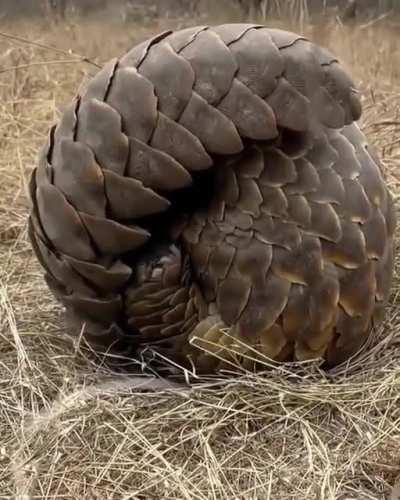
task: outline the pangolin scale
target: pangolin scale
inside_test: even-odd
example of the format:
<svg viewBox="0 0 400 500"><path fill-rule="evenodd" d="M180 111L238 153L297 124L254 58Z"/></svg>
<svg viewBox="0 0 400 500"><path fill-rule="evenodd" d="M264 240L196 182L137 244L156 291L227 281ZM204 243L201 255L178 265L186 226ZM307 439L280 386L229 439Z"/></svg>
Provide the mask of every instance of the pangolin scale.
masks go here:
<svg viewBox="0 0 400 500"><path fill-rule="evenodd" d="M65 307L78 332L84 325L85 336L94 344L141 356L150 352L201 372L212 372L237 361L250 370L265 358L279 361L323 358L329 367L345 361L363 345L387 301L391 283L393 263L394 208L377 159L356 122L361 116L361 103L353 82L333 55L299 35L256 25L232 24L214 27L204 26L160 34L105 65L66 109L59 123L52 128L30 182L32 209L29 222L30 238L51 290Z"/></svg>

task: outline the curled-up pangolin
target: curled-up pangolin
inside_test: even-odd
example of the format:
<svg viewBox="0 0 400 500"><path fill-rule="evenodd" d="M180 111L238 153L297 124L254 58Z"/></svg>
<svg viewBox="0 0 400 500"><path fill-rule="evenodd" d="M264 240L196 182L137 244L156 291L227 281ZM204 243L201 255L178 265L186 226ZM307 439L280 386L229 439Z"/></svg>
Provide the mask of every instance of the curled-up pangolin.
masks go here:
<svg viewBox="0 0 400 500"><path fill-rule="evenodd" d="M35 252L46 272L47 283L80 328L84 322L87 338L97 345L117 347L138 355L154 351L184 366L195 366L198 371L213 372L235 357L248 368L258 359L293 360L324 358L329 366L347 360L365 341L389 294L393 262L394 208L377 159L356 123L362 108L353 83L333 55L298 35L255 25L234 24L166 32L135 47L123 57L107 63L66 110L59 124L51 130L30 184L33 207L30 219L30 235Z"/></svg>

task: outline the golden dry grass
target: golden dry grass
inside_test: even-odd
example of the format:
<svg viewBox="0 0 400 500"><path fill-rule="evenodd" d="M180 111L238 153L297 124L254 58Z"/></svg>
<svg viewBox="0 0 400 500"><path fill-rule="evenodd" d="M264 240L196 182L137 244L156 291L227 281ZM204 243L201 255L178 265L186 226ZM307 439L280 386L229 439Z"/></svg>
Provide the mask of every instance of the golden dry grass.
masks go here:
<svg viewBox="0 0 400 500"><path fill-rule="evenodd" d="M25 188L38 151L50 126L86 76L96 70L91 64L71 62L74 56L0 38L0 433L0 498L175 499L330 499L396 499L392 488L400 474L400 370L399 263L396 270L393 292L385 321L365 353L352 364L324 374L313 364L275 366L258 375L245 372L239 378L227 373L213 379L195 381L193 387L165 387L161 382L157 390L143 394L135 379L108 370L99 355L96 363L83 343L65 338L61 310L48 291L27 239L26 222L28 207ZM361 31L327 27L310 28L315 39L331 47L355 75L364 93L364 129L381 154L389 183L394 193L400 193L399 151L400 139L400 56L395 54L396 36L388 29L375 26ZM9 32L93 58L99 62L121 53L151 33L165 28L165 23L144 28L133 26L123 28L94 24L67 25L45 31L46 25L20 23L3 28ZM180 21L170 21L176 27Z"/></svg>

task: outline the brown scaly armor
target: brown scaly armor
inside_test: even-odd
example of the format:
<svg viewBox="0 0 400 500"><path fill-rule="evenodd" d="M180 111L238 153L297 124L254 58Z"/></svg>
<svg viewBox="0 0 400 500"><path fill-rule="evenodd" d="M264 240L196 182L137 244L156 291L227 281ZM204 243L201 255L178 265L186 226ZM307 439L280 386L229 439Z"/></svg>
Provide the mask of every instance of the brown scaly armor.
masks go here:
<svg viewBox="0 0 400 500"><path fill-rule="evenodd" d="M184 366L194 366L199 372L212 372L234 359L248 368L264 357L281 361L323 357L330 366L346 360L363 345L389 294L393 264L394 208L376 157L355 121L361 117L361 105L353 83L333 55L296 34L255 25L232 24L213 27L198 27L162 34L141 44L122 57L106 64L67 108L59 124L51 130L30 184L33 207L30 219L30 237L37 256L45 270L48 285L73 318L78 329L84 324L87 338L98 345L128 348L132 354L155 351Z"/></svg>

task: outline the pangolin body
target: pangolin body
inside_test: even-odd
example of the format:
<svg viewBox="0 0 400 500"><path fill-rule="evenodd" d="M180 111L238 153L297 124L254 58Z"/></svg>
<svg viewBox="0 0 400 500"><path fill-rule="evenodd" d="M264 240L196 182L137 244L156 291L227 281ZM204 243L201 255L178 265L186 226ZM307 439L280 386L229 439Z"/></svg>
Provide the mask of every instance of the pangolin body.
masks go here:
<svg viewBox="0 0 400 500"><path fill-rule="evenodd" d="M360 100L351 80L332 54L296 34L255 25L232 24L213 27L198 27L162 34L137 46L121 58L108 62L67 108L60 122L51 130L30 183L33 204L28 231L35 251L45 271L47 283L79 328L84 324L88 339L99 345L129 348L136 355L154 351L184 366L194 366L198 371L211 372L234 360L249 368L262 359L299 360L321 357L331 366L348 359L364 343L389 294L393 263L394 208L376 157L356 123L361 114Z"/></svg>

